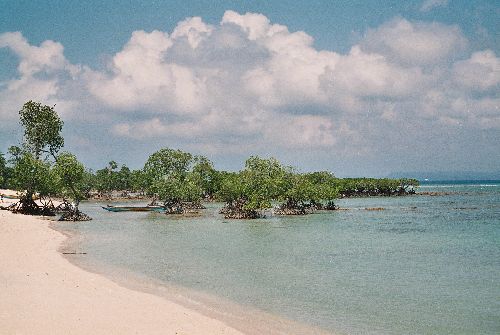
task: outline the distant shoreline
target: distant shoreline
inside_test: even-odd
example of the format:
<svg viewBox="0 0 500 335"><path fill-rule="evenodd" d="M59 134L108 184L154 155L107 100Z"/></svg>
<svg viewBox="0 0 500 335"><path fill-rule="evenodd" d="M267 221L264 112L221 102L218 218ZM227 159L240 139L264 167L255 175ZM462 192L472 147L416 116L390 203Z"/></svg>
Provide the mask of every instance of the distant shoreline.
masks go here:
<svg viewBox="0 0 500 335"><path fill-rule="evenodd" d="M451 185L455 184L460 185L471 184L475 185L480 184L485 184L489 183L494 184L500 184L500 180L496 179L480 179L448 180L427 180L423 179L425 180L420 180L418 181L423 185L436 185L442 184L447 185Z"/></svg>

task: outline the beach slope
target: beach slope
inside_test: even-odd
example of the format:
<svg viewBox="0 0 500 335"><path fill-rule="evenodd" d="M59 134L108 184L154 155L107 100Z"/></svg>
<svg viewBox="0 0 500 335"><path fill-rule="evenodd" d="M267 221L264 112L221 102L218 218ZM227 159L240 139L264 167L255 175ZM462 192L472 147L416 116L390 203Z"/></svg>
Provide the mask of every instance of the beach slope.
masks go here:
<svg viewBox="0 0 500 335"><path fill-rule="evenodd" d="M5 334L189 334L241 334L223 323L165 299L146 293L131 290L120 286L108 279L99 275L87 272L71 264L57 251L66 236L49 228L49 221L34 217L13 214L7 211L0 211L0 333Z"/></svg>

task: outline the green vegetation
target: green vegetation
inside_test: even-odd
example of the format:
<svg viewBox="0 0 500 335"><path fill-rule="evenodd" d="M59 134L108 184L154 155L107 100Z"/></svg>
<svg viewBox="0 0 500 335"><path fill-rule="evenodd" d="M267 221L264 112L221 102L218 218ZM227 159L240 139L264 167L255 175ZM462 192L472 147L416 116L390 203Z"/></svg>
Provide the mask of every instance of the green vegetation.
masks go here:
<svg viewBox="0 0 500 335"><path fill-rule="evenodd" d="M286 170L275 158L265 159L253 156L245 162L245 169L236 174L229 173L223 176L219 196L226 204L222 211L226 218L256 218L261 217L260 210L272 207L272 201L278 199L284 188Z"/></svg>
<svg viewBox="0 0 500 335"><path fill-rule="evenodd" d="M29 100L20 111L20 122L24 129L22 146L14 146L9 149L9 161L0 152L0 186L15 189L23 193L20 200L11 210L22 213L51 215L59 209L52 205L51 197L57 196L72 200L72 206L65 199L64 204L66 214L62 217L71 220L89 219L77 209L80 201L93 196L111 198L117 195L131 197L146 196L152 199L151 205L160 202L168 214L184 213L203 208L201 201L221 201L225 203L221 211L226 218L261 218L263 211L273 208L276 215L305 215L317 210L336 210L335 200L343 197L396 196L414 194L419 181L413 179L337 178L329 171L299 173L294 168L283 165L274 158L251 157L246 160L244 168L238 172L217 171L209 159L178 150L164 148L152 154L147 160L142 170L133 170L112 160L107 166L94 172L85 168L74 155L68 152L59 153L65 142L61 134L63 123L53 108ZM34 200L35 196L39 197L41 205Z"/></svg>
<svg viewBox="0 0 500 335"><path fill-rule="evenodd" d="M19 112L20 122L24 129L23 142L21 146L13 146L9 148L10 160L12 167L8 182L8 186L22 193L19 202L10 208L14 212L35 215L54 215L57 210L51 201L51 197L58 195L71 197L76 205L71 207L65 200L65 212L70 213L65 217L77 220L90 219L78 211L78 205L82 197L84 174L84 169L82 164L78 162L75 156L69 153L57 154L64 145L64 140L61 134L63 123L53 108L36 102L30 101L25 103ZM35 196L39 198L40 203L35 202Z"/></svg>
<svg viewBox="0 0 500 335"><path fill-rule="evenodd" d="M49 215L53 213L49 206L51 202L43 202L45 198L57 192L57 187L53 177L50 159L56 159L57 153L64 144L64 140L60 134L63 124L53 107L46 106L30 101L25 103L19 112L20 118L20 122L24 129L23 143L21 147L13 146L9 150L13 167L12 177L9 185L15 189L23 193L18 204L14 210L26 214L40 214ZM43 203L43 206L39 206L32 197L36 194L39 196Z"/></svg>
<svg viewBox="0 0 500 335"><path fill-rule="evenodd" d="M405 178L401 179L391 179L385 178L381 179L369 178L347 178L343 179L338 179L337 185L338 185L340 193L342 197L354 197L377 196L388 196L412 194L415 193L415 187L419 186L418 180Z"/></svg>
<svg viewBox="0 0 500 335"><path fill-rule="evenodd" d="M2 153L0 153L0 188L1 188L5 189L9 187L8 184L8 179L9 181L11 174L12 176L12 169L7 165L7 161Z"/></svg>
<svg viewBox="0 0 500 335"><path fill-rule="evenodd" d="M64 140L61 134L63 123L55 111L54 107L46 106L36 102L28 101L19 112L20 118L20 122L24 129L23 147L26 152L30 152L37 159L41 159L43 154L49 155L55 159L57 153L64 145Z"/></svg>
<svg viewBox="0 0 500 335"><path fill-rule="evenodd" d="M58 193L64 197L72 198L73 204L70 208L70 210L63 213L62 219L68 221L78 221L88 219L86 215L80 212L78 207L80 202L84 197L85 183L85 170L83 164L79 162L75 156L67 151L57 156L53 171L56 182Z"/></svg>
<svg viewBox="0 0 500 335"><path fill-rule="evenodd" d="M25 214L40 215L53 215L52 209L48 205L45 199L56 193L56 185L54 176L50 163L38 159L30 152L20 150L16 147L11 147L10 152L12 156L11 161L13 165L13 170L12 177L9 181L9 185L16 190L23 192L18 204L14 207L14 211ZM38 205L33 198L35 194L42 200L43 206Z"/></svg>
<svg viewBox="0 0 500 335"><path fill-rule="evenodd" d="M175 213L179 214L194 209L202 208L201 203L203 194L209 191L202 189L204 185L210 186L210 181L208 173L205 173L207 168L211 167L211 163L205 157L194 157L189 153L178 150L164 148L152 154L148 159L143 169L147 194L153 197L153 201L158 200L162 201L167 213Z"/></svg>

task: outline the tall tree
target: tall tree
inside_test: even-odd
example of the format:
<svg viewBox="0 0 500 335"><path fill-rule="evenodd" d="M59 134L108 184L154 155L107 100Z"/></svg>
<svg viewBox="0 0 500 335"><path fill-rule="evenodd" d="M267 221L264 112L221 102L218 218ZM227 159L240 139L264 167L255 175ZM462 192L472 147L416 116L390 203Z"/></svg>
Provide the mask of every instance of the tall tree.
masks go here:
<svg viewBox="0 0 500 335"><path fill-rule="evenodd" d="M24 127L24 141L23 145L25 149L33 154L36 159L40 159L43 153L48 154L55 159L58 151L64 146L64 140L61 134L63 122L52 107L37 102L27 101L19 112L21 125Z"/></svg>
<svg viewBox="0 0 500 335"><path fill-rule="evenodd" d="M51 176L50 164L46 162L49 157L56 160L57 152L61 149L64 144L64 140L61 134L63 123L55 111L53 107L47 106L37 102L27 101L19 112L20 122L24 129L23 140L22 147L11 147L9 151L12 157L14 163L13 172L13 186L19 190L24 192L15 210L28 214L47 214L51 210L45 205L41 209L33 199L33 194L38 193L40 197L47 196L54 183L49 183Z"/></svg>

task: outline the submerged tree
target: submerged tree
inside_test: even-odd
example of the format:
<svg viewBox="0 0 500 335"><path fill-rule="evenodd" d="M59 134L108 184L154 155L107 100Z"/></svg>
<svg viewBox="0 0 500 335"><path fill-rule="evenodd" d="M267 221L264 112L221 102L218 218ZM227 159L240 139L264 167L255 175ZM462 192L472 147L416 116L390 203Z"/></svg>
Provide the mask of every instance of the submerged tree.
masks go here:
<svg viewBox="0 0 500 335"><path fill-rule="evenodd" d="M179 150L164 148L150 155L145 165L143 171L147 186L146 189L148 194L153 197L153 203L157 200L162 201L167 213L183 213L190 210L201 208L202 189L200 183L199 174L192 173L192 167L194 163L193 155Z"/></svg>
<svg viewBox="0 0 500 335"><path fill-rule="evenodd" d="M221 209L220 213L223 214L225 218L243 219L250 218L256 218L260 217L260 213L255 209L249 207L248 204L249 197L247 188L241 172L238 173L234 172L221 172L222 181L220 187L216 195L218 199L225 202L225 206Z"/></svg>
<svg viewBox="0 0 500 335"><path fill-rule="evenodd" d="M339 192L337 183L338 179L330 172L325 171L316 172L308 173L304 176L311 182L313 191L310 200L310 206L315 209L334 210L338 208L335 204L335 200L339 197Z"/></svg>
<svg viewBox="0 0 500 335"><path fill-rule="evenodd" d="M285 184L284 190L277 199L282 202L275 210L274 213L278 215L303 215L308 213L311 209L310 202L312 201L319 202L319 197L317 197L317 191L314 187L313 183L303 174L297 174L292 171L289 171L284 178Z"/></svg>
<svg viewBox="0 0 500 335"><path fill-rule="evenodd" d="M62 215L60 220L65 221L75 221L92 220L87 215L79 211L79 207L80 201L84 198L85 184L85 168L72 153L64 152L58 156L54 168L54 173L57 178L57 180L59 191L64 197L68 197L72 199L73 203L63 215Z"/></svg>
<svg viewBox="0 0 500 335"><path fill-rule="evenodd" d="M338 196L338 192L334 183L335 177L331 173L326 171L301 174L296 173L290 169L285 178L285 187L278 200L282 202L275 210L275 214L282 215L304 215L318 209L336 209L334 201Z"/></svg>
<svg viewBox="0 0 500 335"><path fill-rule="evenodd" d="M219 193L219 197L223 199L226 203L225 207L222 211L226 218L255 218L262 217L262 210L272 207L272 201L278 199L284 187L284 178L286 170L275 158L263 159L252 155L246 162L244 170L236 174L227 174L223 179Z"/></svg>

